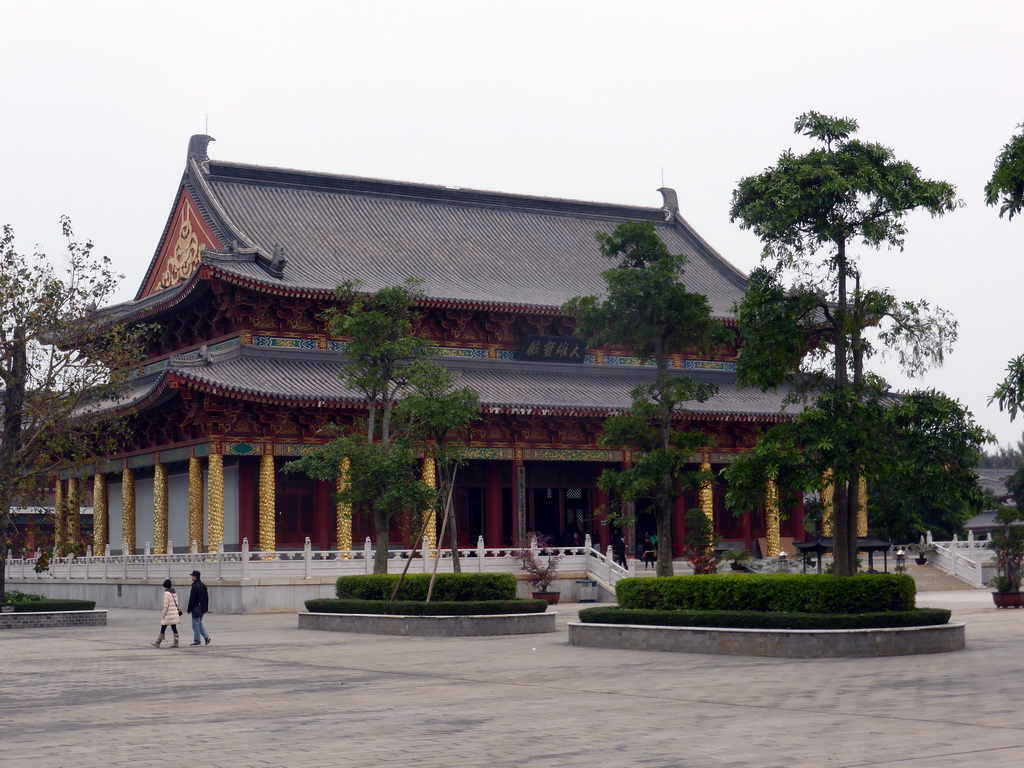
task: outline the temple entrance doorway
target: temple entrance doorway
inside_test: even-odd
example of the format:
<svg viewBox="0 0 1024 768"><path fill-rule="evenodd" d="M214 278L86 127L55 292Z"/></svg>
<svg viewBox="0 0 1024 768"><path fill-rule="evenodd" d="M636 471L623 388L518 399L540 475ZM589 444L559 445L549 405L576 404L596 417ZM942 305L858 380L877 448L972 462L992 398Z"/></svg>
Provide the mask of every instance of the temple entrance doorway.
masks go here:
<svg viewBox="0 0 1024 768"><path fill-rule="evenodd" d="M278 473L276 480L275 494L276 498L276 543L278 547L303 546L307 536L314 537L314 515L315 481L305 476L283 473Z"/></svg>
<svg viewBox="0 0 1024 768"><path fill-rule="evenodd" d="M578 488L535 488L530 490L530 530L548 536L555 544L565 546L582 546L587 533L595 536L590 503L590 489Z"/></svg>

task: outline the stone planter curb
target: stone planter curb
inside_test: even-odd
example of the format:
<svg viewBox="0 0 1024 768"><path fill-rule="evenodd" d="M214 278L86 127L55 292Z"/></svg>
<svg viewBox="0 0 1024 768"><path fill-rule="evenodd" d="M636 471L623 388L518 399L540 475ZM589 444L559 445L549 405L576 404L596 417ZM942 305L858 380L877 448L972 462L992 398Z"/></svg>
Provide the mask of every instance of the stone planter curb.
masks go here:
<svg viewBox="0 0 1024 768"><path fill-rule="evenodd" d="M107 626L107 610L93 610L91 611L33 612L26 612L4 613L0 614L0 629L48 628L61 627Z"/></svg>
<svg viewBox="0 0 1024 768"><path fill-rule="evenodd" d="M802 658L871 657L947 652L965 649L965 625L961 622L921 627L829 630L774 630L594 624L573 622L568 624L570 644L580 646L693 653Z"/></svg>
<svg viewBox="0 0 1024 768"><path fill-rule="evenodd" d="M303 629L389 635L453 637L544 633L555 631L556 612L525 614L511 614L456 616L422 616L318 613L298 612L298 628Z"/></svg>

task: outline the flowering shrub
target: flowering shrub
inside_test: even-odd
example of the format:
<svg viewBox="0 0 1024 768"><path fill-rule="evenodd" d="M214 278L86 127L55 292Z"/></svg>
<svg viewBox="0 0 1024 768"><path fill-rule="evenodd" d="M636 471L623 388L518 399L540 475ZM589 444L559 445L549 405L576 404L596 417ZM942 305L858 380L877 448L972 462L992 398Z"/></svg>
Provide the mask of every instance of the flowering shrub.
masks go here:
<svg viewBox="0 0 1024 768"><path fill-rule="evenodd" d="M558 550L553 548L549 538L541 534L529 534L530 543L520 543L519 547L510 554L521 562L521 569L529 575L529 582L535 587L537 592L547 592L552 582L558 578L558 566L564 555Z"/></svg>

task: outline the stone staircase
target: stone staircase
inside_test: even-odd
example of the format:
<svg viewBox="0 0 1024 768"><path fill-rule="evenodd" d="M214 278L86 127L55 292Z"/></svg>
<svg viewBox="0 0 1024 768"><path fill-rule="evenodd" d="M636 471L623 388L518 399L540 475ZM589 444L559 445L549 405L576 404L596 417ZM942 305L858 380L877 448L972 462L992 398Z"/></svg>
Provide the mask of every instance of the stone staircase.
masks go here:
<svg viewBox="0 0 1024 768"><path fill-rule="evenodd" d="M907 562L907 574L914 579L918 592L957 590L972 590L978 588L929 564L923 565L917 565L912 559Z"/></svg>

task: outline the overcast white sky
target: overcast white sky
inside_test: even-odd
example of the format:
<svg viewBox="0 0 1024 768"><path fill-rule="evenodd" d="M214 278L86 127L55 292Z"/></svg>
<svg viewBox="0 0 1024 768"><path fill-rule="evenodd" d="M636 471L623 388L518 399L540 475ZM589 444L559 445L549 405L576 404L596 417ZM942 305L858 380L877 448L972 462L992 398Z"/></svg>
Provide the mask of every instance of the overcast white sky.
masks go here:
<svg viewBox="0 0 1024 768"><path fill-rule="evenodd" d="M867 254L864 277L906 299L924 298L955 313L961 338L944 368L911 383L882 369L896 387L933 386L962 401L1004 445L1019 438L1024 426L985 404L1010 357L1024 352L1019 296L1024 280L1024 219L1010 223L982 202L995 155L1024 120L1024 4L1016 0L957 2L934 0L780 1L482 2L136 2L0 0L0 154L0 222L14 225L21 250L39 243L55 255L61 248L58 220L63 213L126 275L122 299L134 296L172 206L190 134L210 132L212 157L239 162L596 201L659 206L661 183L677 189L683 216L723 255L746 272L758 264L760 245L727 217L736 180L773 164L786 147L805 152L811 144L791 132L795 116L810 109L859 119L862 138L885 143L929 177L954 182L966 207L941 219L914 216L904 253Z"/></svg>

